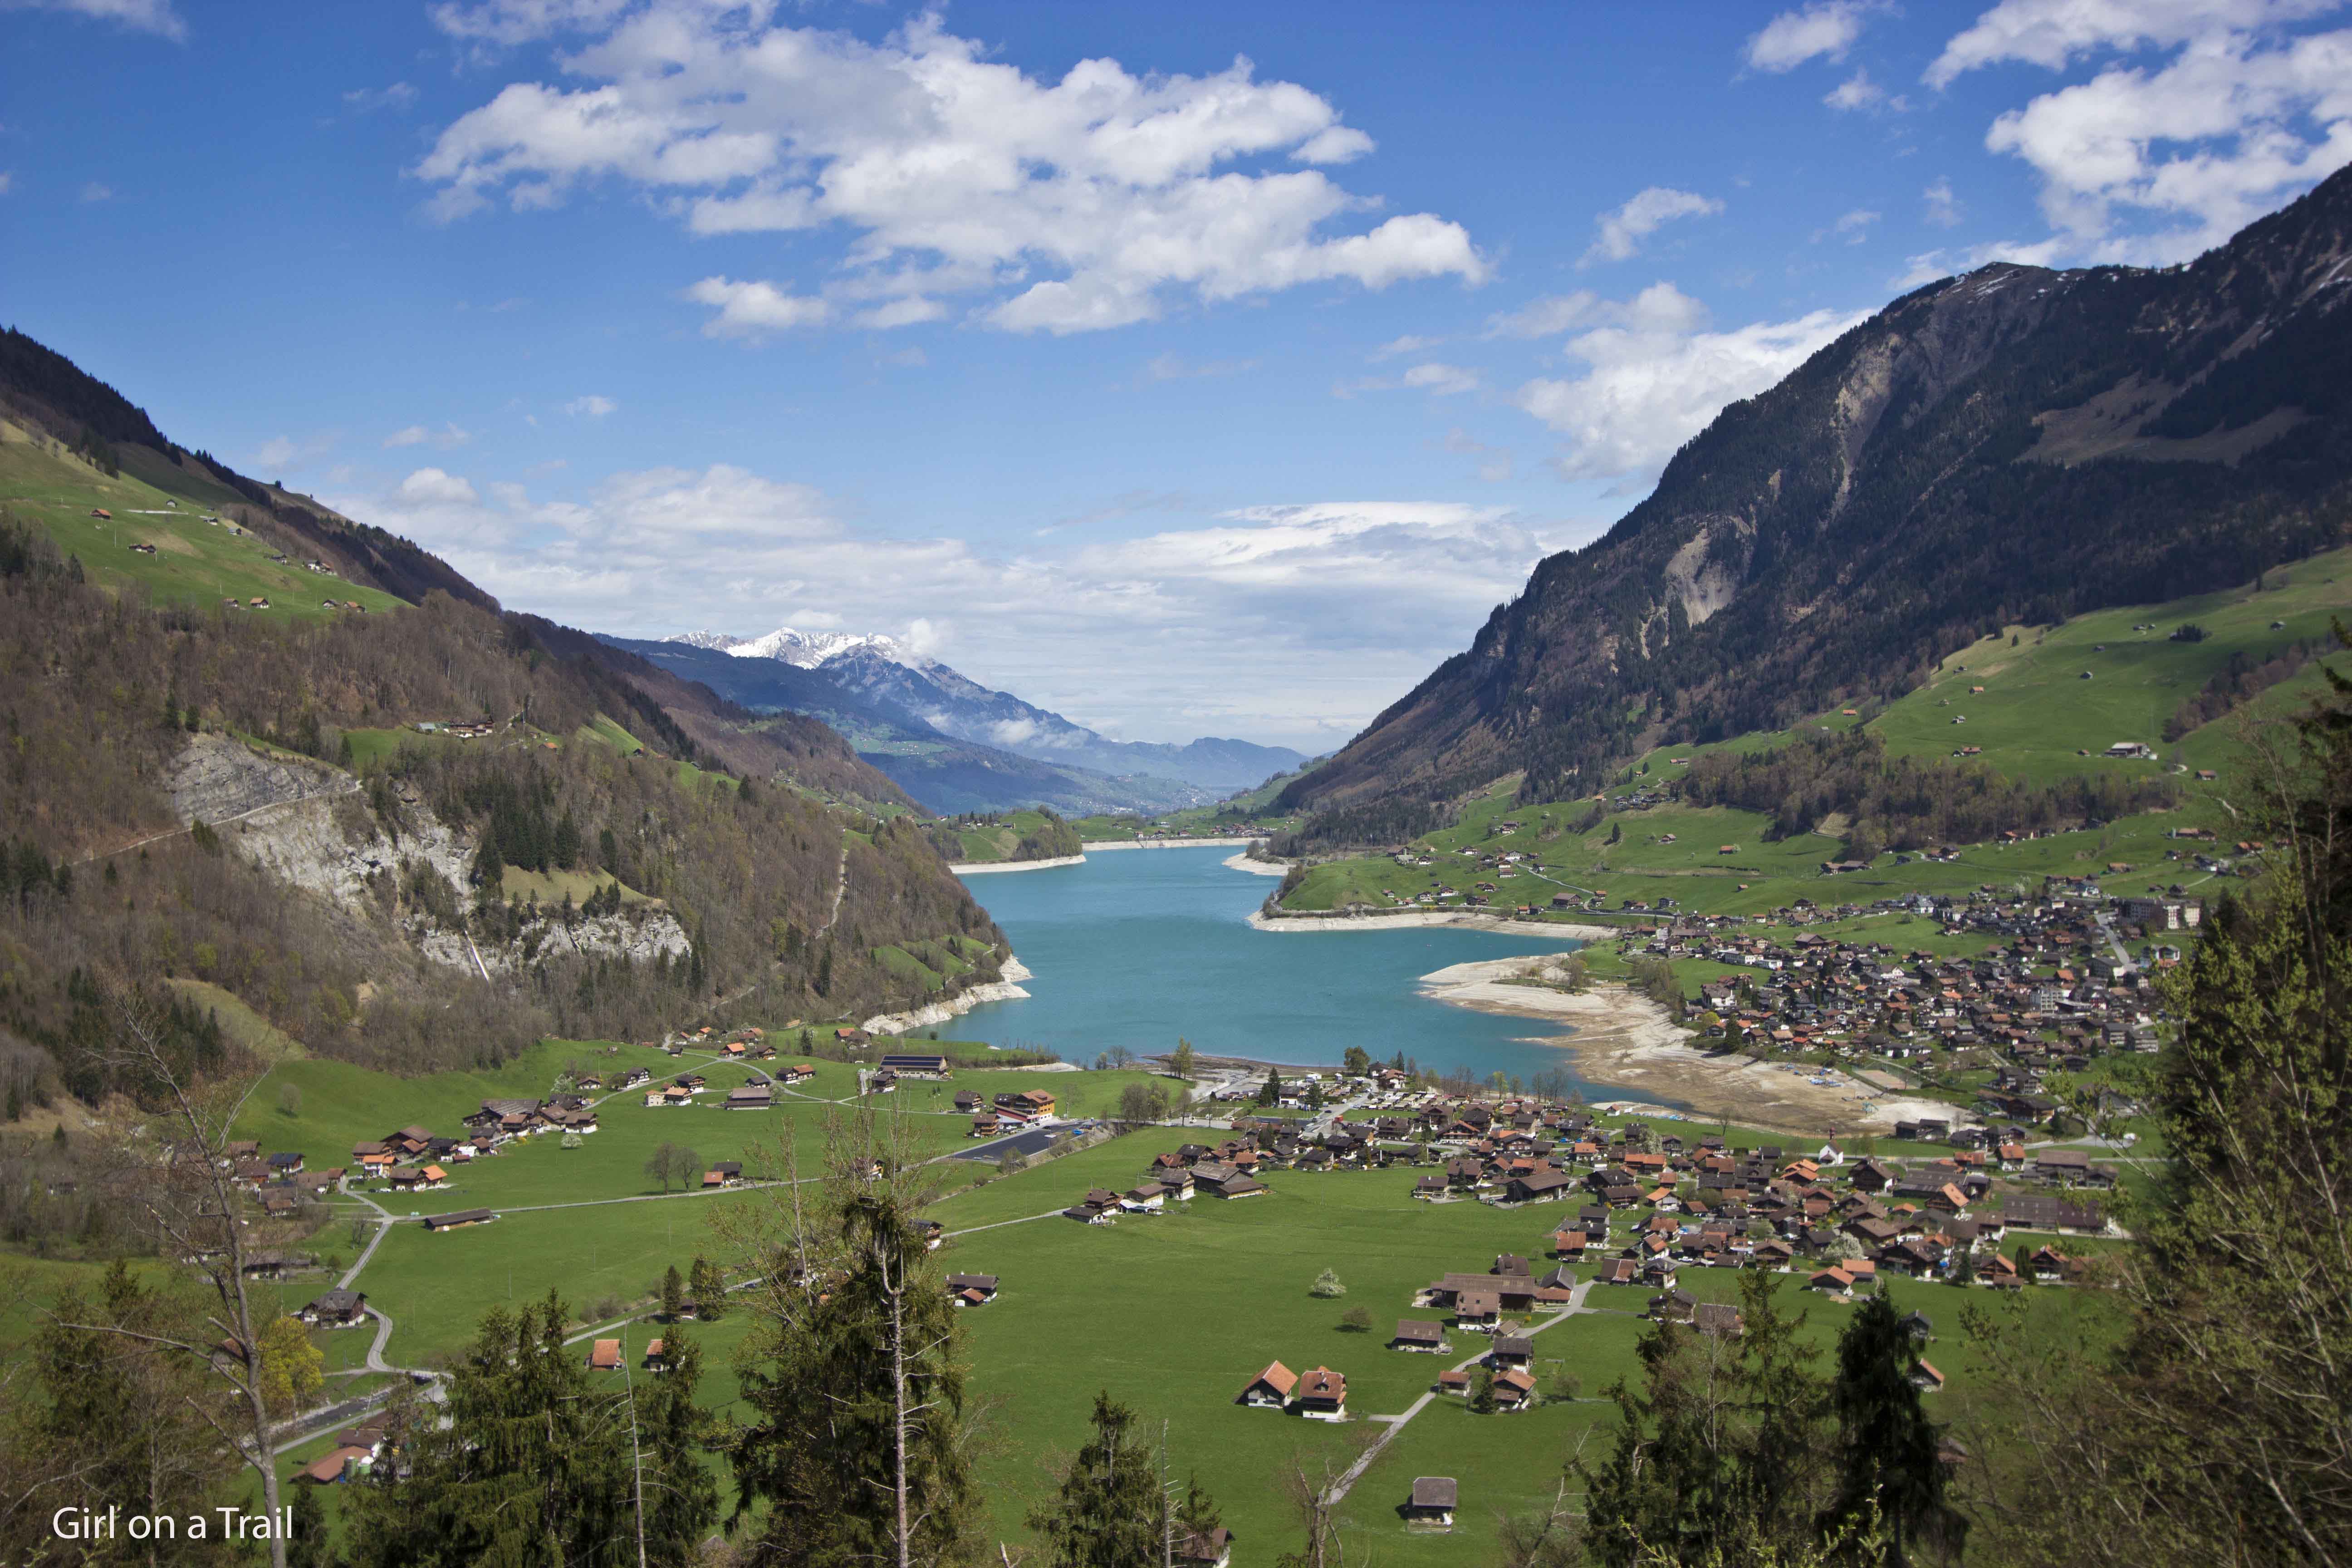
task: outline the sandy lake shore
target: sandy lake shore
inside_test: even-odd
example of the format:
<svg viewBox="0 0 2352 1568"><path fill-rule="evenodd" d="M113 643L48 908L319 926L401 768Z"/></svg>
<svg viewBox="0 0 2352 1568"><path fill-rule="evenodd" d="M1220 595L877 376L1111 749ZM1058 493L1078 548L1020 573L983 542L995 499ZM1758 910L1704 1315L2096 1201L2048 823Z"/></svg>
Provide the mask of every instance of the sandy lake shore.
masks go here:
<svg viewBox="0 0 2352 1568"><path fill-rule="evenodd" d="M1050 858L1028 860L971 863L951 863L948 868L953 875L963 876L976 874L1024 871L1077 865L1085 863L1086 856L1081 854L1076 856Z"/></svg>
<svg viewBox="0 0 2352 1568"><path fill-rule="evenodd" d="M1277 877L1286 875L1289 868L1289 862L1252 859L1244 850L1226 858L1220 863L1224 867L1252 874Z"/></svg>
<svg viewBox="0 0 2352 1568"><path fill-rule="evenodd" d="M1685 1119L1701 1121L1725 1121L1809 1138L1890 1131L1897 1120L1953 1114L1945 1102L1890 1097L1848 1075L1761 1060L1738 1052L1712 1054L1696 1047L1659 1005L1622 985L1597 984L1577 994L1527 981L1549 970L1548 959L1486 960L1446 967L1421 977L1424 995L1483 1012L1549 1021L1571 1026L1574 1034L1540 1037L1570 1052L1580 1077L1633 1098L1679 1102Z"/></svg>

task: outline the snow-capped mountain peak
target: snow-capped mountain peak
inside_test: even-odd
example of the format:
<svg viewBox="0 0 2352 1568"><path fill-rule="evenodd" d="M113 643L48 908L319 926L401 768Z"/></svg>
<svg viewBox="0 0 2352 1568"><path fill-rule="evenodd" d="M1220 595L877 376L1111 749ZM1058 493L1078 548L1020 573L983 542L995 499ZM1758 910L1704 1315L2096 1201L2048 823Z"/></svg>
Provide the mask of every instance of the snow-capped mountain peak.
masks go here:
<svg viewBox="0 0 2352 1568"><path fill-rule="evenodd" d="M889 662L919 670L930 669L936 664L887 635L800 631L785 626L758 637L741 638L708 631L678 634L664 640L726 652L732 657L773 658L811 670L863 649Z"/></svg>

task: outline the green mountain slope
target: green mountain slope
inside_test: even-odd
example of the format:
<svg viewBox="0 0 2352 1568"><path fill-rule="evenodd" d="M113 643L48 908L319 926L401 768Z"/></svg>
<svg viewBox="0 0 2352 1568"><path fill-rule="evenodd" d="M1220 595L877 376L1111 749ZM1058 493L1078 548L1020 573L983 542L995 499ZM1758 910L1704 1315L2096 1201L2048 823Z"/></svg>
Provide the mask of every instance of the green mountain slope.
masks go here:
<svg viewBox="0 0 2352 1568"><path fill-rule="evenodd" d="M2043 626L2105 606L2162 601L2254 574L2341 542L2352 520L2352 409L2339 369L2352 360L2352 170L2183 268L2055 271L2001 264L1916 291L1853 330L1767 393L1727 408L1670 463L1654 492L1593 546L1548 559L1475 639L1328 763L1284 792L1286 806L1438 798L1520 771L1529 801L1576 795L1648 747L1776 729L1806 713L1900 695L1985 633L2020 622Z"/></svg>

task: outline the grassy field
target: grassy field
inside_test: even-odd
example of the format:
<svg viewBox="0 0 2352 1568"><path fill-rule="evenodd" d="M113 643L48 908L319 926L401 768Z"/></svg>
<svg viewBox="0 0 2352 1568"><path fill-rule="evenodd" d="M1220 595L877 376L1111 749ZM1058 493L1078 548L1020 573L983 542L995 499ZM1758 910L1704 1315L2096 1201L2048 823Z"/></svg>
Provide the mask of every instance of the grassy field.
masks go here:
<svg viewBox="0 0 2352 1568"><path fill-rule="evenodd" d="M1895 755L1948 758L1963 745L1981 748L1980 763L2029 783L2096 771L2178 780L2183 806L2013 846L1976 845L1950 864L1883 855L1867 871L1829 877L1820 867L1840 854L1839 834L1818 832L1768 844L1764 814L1671 804L1610 813L1603 825L1577 833L1590 803L1517 805L1514 774L1463 804L1456 825L1421 840L1433 864L1405 867L1386 858L1345 859L1315 868L1287 906L1309 911L1358 903L1399 908L1444 884L1466 892L1479 879L1495 883L1489 904L1546 906L1556 892L1605 893L1612 909L1629 898L1702 914L1755 914L1805 900L1861 904L1907 892L1956 893L2060 875L2098 874L2108 893L2128 894L2204 881L2167 834L2179 826L2226 827L2240 721L2288 715L2324 688L2324 673L2313 665L2235 713L2166 743L2165 721L2237 653L2259 664L2297 641L2326 637L2332 617L2352 612L2352 551L2336 551L2223 591L2158 605L2104 611L2051 627L2017 627L1946 659L1927 683L1874 714L1830 712L1807 721L1835 729L1866 722ZM1689 760L1714 750L1753 752L1789 742L1793 731L1747 734L1714 746L1670 746L1648 754L1606 793L1620 799L1680 776ZM1531 859L1517 870L1479 870L1475 855L1517 850ZM2120 740L2156 747L2158 761L2125 761L2103 755ZM1933 949L1932 926L1922 921L1890 941ZM2200 641L2172 641L2170 633L2191 622L2207 633ZM2133 867L2131 873L2105 874L2115 861Z"/></svg>
<svg viewBox="0 0 2352 1568"><path fill-rule="evenodd" d="M226 597L268 599L268 610L240 612L307 617L351 612L324 608L323 600L356 601L372 614L401 607L402 601L377 590L309 572L298 559L277 563L272 548L223 521L215 526L202 521L208 509L194 499L173 496L129 471L111 478L78 458L58 452L15 424L0 420L0 505L44 525L60 549L79 558L95 581L112 587L137 585L159 602L217 606ZM93 518L94 508L112 512L110 521ZM132 551L133 544L152 545L152 554Z"/></svg>

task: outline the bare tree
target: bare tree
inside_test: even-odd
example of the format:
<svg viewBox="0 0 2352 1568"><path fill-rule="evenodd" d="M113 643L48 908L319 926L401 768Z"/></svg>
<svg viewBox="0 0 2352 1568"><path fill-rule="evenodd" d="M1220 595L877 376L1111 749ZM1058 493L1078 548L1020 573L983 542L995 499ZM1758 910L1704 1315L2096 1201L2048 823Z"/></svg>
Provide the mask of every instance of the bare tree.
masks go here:
<svg viewBox="0 0 2352 1568"><path fill-rule="evenodd" d="M162 1119L178 1135L152 1151L131 1150L133 1170L128 1191L168 1257L183 1264L209 1289L214 1308L204 1321L222 1337L212 1344L105 1323L70 1324L76 1328L115 1334L185 1354L208 1366L230 1389L240 1415L226 1422L198 1400L188 1401L247 1466L257 1472L272 1526L268 1542L271 1568L287 1568L281 1507L255 1302L248 1286L248 1222L229 1152L230 1131L260 1081L259 1077L201 1083L170 1047L151 1008L135 994L113 997L118 1031L108 1062L121 1081L143 1084L164 1105Z"/></svg>

